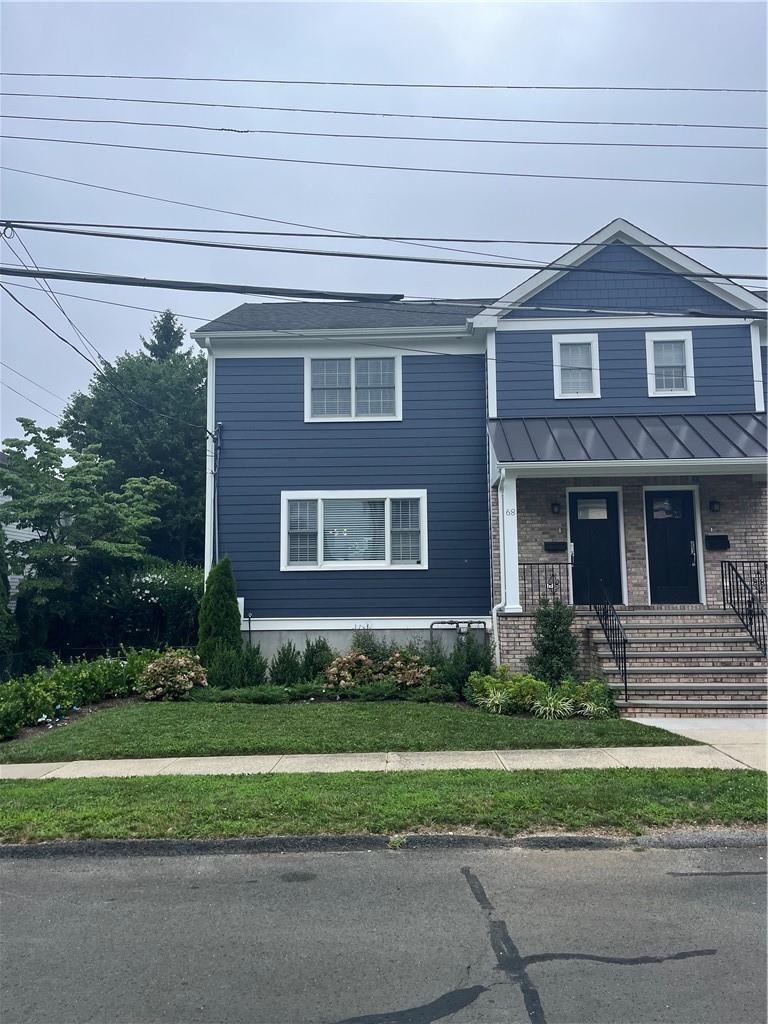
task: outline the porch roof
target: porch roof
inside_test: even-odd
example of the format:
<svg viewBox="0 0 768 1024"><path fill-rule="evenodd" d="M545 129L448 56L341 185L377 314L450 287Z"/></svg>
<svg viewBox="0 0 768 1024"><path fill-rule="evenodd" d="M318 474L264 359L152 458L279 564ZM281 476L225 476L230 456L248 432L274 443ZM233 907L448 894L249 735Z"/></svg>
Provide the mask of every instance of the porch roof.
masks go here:
<svg viewBox="0 0 768 1024"><path fill-rule="evenodd" d="M768 452L766 413L739 413L652 415L530 417L489 420L490 441L499 464L536 464L664 462L715 460L733 461L766 459Z"/></svg>

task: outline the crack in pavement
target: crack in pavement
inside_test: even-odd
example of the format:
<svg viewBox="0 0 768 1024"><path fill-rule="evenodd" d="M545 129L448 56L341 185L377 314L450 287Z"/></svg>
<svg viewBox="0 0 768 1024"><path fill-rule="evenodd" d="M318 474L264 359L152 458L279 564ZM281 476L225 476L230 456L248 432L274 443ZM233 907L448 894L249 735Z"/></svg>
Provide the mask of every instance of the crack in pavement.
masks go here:
<svg viewBox="0 0 768 1024"><path fill-rule="evenodd" d="M670 871L665 873L670 876L681 877L713 877L756 876L765 876L767 871L704 871L682 872Z"/></svg>
<svg viewBox="0 0 768 1024"><path fill-rule="evenodd" d="M705 949L682 951L668 955L625 957L608 956L586 953L569 952L522 955L509 934L506 922L493 916L496 910L478 877L466 866L461 871L476 901L487 917L490 943L500 969L504 971L510 983L519 986L531 1024L546 1024L546 1019L538 990L529 975L527 968L532 964L559 961L574 961L579 960L621 966L634 966L662 963L699 957L716 955L717 949Z"/></svg>
<svg viewBox="0 0 768 1024"><path fill-rule="evenodd" d="M446 993L429 1003L403 1010L346 1018L337 1024L428 1024L450 1015L470 1005L483 993L489 990L487 986L476 985L466 988L462 988Z"/></svg>

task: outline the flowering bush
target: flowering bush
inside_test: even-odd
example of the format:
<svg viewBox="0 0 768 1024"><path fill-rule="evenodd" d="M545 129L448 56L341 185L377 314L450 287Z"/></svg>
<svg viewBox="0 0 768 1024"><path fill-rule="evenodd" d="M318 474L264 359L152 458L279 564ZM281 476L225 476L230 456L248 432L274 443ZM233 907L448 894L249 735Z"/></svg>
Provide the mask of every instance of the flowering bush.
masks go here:
<svg viewBox="0 0 768 1024"><path fill-rule="evenodd" d="M437 671L431 666L426 664L419 655L411 652L397 650L378 666L374 674L375 680L384 679L393 681L400 689L404 689L429 683Z"/></svg>
<svg viewBox="0 0 768 1024"><path fill-rule="evenodd" d="M324 676L328 686L342 690L349 689L363 683L372 682L374 675L374 665L370 658L359 651L353 650L345 654L341 655L334 659L324 672Z"/></svg>
<svg viewBox="0 0 768 1024"><path fill-rule="evenodd" d="M180 700L195 686L207 686L207 681L205 671L198 656L172 651L163 655L147 667L139 680L137 689L148 700Z"/></svg>

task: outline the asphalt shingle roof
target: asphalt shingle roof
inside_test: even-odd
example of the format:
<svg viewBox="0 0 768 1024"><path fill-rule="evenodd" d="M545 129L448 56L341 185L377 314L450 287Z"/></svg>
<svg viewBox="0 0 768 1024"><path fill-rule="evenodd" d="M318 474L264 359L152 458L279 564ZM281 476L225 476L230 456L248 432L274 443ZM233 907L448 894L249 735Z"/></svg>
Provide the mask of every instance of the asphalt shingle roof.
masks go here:
<svg viewBox="0 0 768 1024"><path fill-rule="evenodd" d="M196 330L195 335L220 332L245 332L295 330L341 330L345 329L434 326L462 326L468 317L475 316L492 303L492 299L453 300L450 304L435 302L316 302L310 301L245 303Z"/></svg>

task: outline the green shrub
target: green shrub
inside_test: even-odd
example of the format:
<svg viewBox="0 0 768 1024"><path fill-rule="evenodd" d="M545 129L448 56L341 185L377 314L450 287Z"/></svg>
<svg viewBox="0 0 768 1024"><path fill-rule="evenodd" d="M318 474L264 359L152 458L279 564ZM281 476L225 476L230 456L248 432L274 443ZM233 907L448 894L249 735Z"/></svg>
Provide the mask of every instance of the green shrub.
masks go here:
<svg viewBox="0 0 768 1024"><path fill-rule="evenodd" d="M286 703L289 699L288 690L284 687L265 684L253 687L209 688L203 691L195 690L190 694L192 700L205 703L232 703L271 704Z"/></svg>
<svg viewBox="0 0 768 1024"><path fill-rule="evenodd" d="M528 668L531 674L555 687L563 680L574 675L578 656L578 641L572 630L576 612L573 607L557 600L550 602L543 598L535 614L533 646L535 652L528 660Z"/></svg>
<svg viewBox="0 0 768 1024"><path fill-rule="evenodd" d="M459 699L457 694L453 687L443 684L422 684L408 689L403 693L399 695L400 699L421 703L441 703L454 702Z"/></svg>
<svg viewBox="0 0 768 1024"><path fill-rule="evenodd" d="M10 590L9 586L8 565L5 544L5 532L0 528L0 656L9 655L16 647L18 636L18 628L14 616L9 607ZM0 723L0 736L2 727Z"/></svg>
<svg viewBox="0 0 768 1024"><path fill-rule="evenodd" d="M478 697L477 702L478 706L489 713L502 714L508 714L511 710L511 700L509 691L505 688L501 686L490 686L486 692Z"/></svg>
<svg viewBox="0 0 768 1024"><path fill-rule="evenodd" d="M512 674L507 666L502 665L493 674L485 675L477 672L470 675L465 688L465 694L468 701L484 707L483 700L493 690L503 690L506 695L506 713L516 713L529 711L535 701L547 695L548 689L547 684L531 675L520 673Z"/></svg>
<svg viewBox="0 0 768 1024"><path fill-rule="evenodd" d="M239 607L237 601L236 586L230 560L226 556L212 568L208 576L200 608L199 633L197 652L203 664L207 664L216 649L221 648L240 649L241 645L240 627L241 623Z"/></svg>
<svg viewBox="0 0 768 1024"><path fill-rule="evenodd" d="M590 701L586 701L579 704L577 711L578 714L588 719L603 719L612 717L612 710L605 705Z"/></svg>
<svg viewBox="0 0 768 1024"><path fill-rule="evenodd" d="M327 696L326 688L322 680L300 683L288 688L289 700L303 700L318 699Z"/></svg>
<svg viewBox="0 0 768 1024"><path fill-rule="evenodd" d="M207 683L205 671L198 656L176 651L169 651L162 655L147 667L138 682L138 690L146 700L179 700L186 696L193 687L205 687Z"/></svg>
<svg viewBox="0 0 768 1024"><path fill-rule="evenodd" d="M20 698L15 695L1 702L0 703L0 740L12 738L15 736L25 723L24 706Z"/></svg>
<svg viewBox="0 0 768 1024"><path fill-rule="evenodd" d="M242 669L242 651L224 647L217 647L210 652L207 674L208 686L215 688L237 688L244 684Z"/></svg>
<svg viewBox="0 0 768 1024"><path fill-rule="evenodd" d="M425 664L420 655L406 649L402 651L396 650L374 670L374 678L378 680L390 680L401 690L428 684L436 674L436 670L432 666Z"/></svg>
<svg viewBox="0 0 768 1024"><path fill-rule="evenodd" d="M392 700L400 697L400 687L394 680L385 678L374 681L361 684L348 691L348 695L355 700L371 701Z"/></svg>
<svg viewBox="0 0 768 1024"><path fill-rule="evenodd" d="M303 675L303 658L295 646L291 641L287 641L277 649L271 660L269 676L271 683L286 686L293 685L305 681Z"/></svg>
<svg viewBox="0 0 768 1024"><path fill-rule="evenodd" d="M130 577L127 586L116 589L113 596L122 597L122 606L113 607L116 615L128 624L129 633L135 642L142 640L156 644L162 643L174 647L196 645L203 585L203 571L199 566L169 562L156 558L148 558L144 566Z"/></svg>
<svg viewBox="0 0 768 1024"><path fill-rule="evenodd" d="M308 682L312 682L322 676L325 670L333 661L336 655L327 640L322 637L312 640L306 639L302 660L302 679Z"/></svg>
<svg viewBox="0 0 768 1024"><path fill-rule="evenodd" d="M260 686L266 683L268 672L268 661L261 653L260 646L257 644L252 646L247 646L240 651L240 674L243 686L248 687Z"/></svg>
<svg viewBox="0 0 768 1024"><path fill-rule="evenodd" d="M395 651L396 645L392 642L379 637L368 627L354 630L351 646L352 651L360 653L370 660L375 665L379 665L388 659Z"/></svg>
<svg viewBox="0 0 768 1024"><path fill-rule="evenodd" d="M493 671L493 659L490 645L484 633L477 631L471 631L458 635L453 647L438 667L437 681L452 686L457 693L461 693L470 675L474 672L489 674Z"/></svg>
<svg viewBox="0 0 768 1024"><path fill-rule="evenodd" d="M576 705L572 698L565 696L556 690L548 690L546 694L535 700L532 705L532 710L536 717L552 720L572 717L576 709Z"/></svg>

